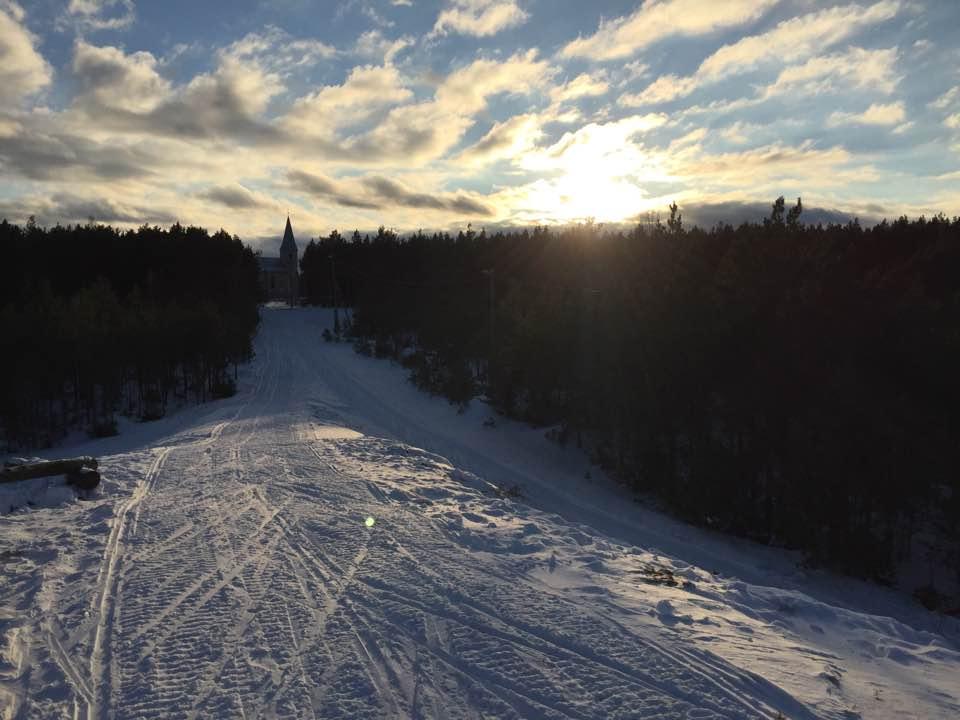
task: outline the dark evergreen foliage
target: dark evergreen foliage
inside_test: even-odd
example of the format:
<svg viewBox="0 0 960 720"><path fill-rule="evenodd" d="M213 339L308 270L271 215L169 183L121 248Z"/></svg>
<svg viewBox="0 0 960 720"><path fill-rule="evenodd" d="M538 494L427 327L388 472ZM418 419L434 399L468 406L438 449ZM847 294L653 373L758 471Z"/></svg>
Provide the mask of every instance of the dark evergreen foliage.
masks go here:
<svg viewBox="0 0 960 720"><path fill-rule="evenodd" d="M53 444L73 427L82 426L98 437L116 433L116 412L149 420L162 417L173 397L201 401L230 394L236 390L228 369L251 357L260 296L256 254L222 230L212 236L200 228L175 225L168 230L147 226L124 232L101 224L43 229L31 222L23 227L0 222L0 358L0 436L12 447L35 447Z"/></svg>
<svg viewBox="0 0 960 720"><path fill-rule="evenodd" d="M359 351L404 362L418 386L460 402L482 392L504 413L535 423L560 426L560 438L585 445L605 468L638 490L654 494L680 515L703 524L769 542L807 550L811 559L863 575L885 578L921 535L929 535L937 567L960 567L960 219L902 219L867 229L858 225L803 226L800 201L790 210L780 197L764 223L685 229L676 205L668 222L612 233L594 225L502 233L418 234L402 239L383 229L372 239L347 242L338 234L309 244L301 266L313 302L329 303L333 255L340 303L355 308L352 330Z"/></svg>

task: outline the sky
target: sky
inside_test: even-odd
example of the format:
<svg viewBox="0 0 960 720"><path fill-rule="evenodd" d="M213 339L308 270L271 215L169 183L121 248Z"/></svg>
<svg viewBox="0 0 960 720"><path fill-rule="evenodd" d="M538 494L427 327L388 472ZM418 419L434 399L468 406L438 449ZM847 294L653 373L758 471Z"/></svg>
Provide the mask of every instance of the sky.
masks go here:
<svg viewBox="0 0 960 720"><path fill-rule="evenodd" d="M689 223L757 219L777 196L802 197L805 207L870 218L960 213L960 3L955 0L651 0L627 2L612 0L77 0L0 1L0 215L18 223L32 215L43 225L96 221L123 226L180 223L222 228L250 240L280 237L288 213L299 238L384 226L402 231L584 222L646 222L677 201Z"/></svg>

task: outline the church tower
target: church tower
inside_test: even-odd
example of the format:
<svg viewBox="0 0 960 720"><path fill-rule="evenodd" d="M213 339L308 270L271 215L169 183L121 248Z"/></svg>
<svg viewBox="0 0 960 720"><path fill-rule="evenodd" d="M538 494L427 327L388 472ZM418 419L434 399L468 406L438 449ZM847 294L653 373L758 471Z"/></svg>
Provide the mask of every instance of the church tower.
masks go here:
<svg viewBox="0 0 960 720"><path fill-rule="evenodd" d="M289 296L288 301L291 306L296 306L299 296L298 277L299 279L298 264L298 251L292 229L290 218L288 216L280 249L280 256L281 262L289 278L288 287Z"/></svg>

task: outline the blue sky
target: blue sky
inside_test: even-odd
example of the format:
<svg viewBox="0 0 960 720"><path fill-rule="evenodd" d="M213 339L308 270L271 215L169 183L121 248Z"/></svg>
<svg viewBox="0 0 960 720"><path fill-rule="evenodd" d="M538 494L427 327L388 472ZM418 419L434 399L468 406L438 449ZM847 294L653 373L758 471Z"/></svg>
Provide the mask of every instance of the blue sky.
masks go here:
<svg viewBox="0 0 960 720"><path fill-rule="evenodd" d="M953 0L723 0L591 0L420 0L264 1L0 0L0 214L19 222L31 214L44 224L95 220L123 225L179 221L223 228L251 239L277 235L288 211L300 236L384 225L400 230L582 221L631 222L678 202L688 218L702 221L755 217L777 195L803 196L805 205L872 218L960 211L960 4Z"/></svg>

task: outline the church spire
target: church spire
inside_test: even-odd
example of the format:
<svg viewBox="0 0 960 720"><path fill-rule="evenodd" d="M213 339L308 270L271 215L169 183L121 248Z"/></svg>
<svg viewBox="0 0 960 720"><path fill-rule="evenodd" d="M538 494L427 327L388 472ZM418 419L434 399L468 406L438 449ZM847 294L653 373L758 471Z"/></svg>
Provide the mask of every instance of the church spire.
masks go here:
<svg viewBox="0 0 960 720"><path fill-rule="evenodd" d="M287 252L291 252L295 257L297 253L297 248L289 215L288 215L280 251L282 258Z"/></svg>

